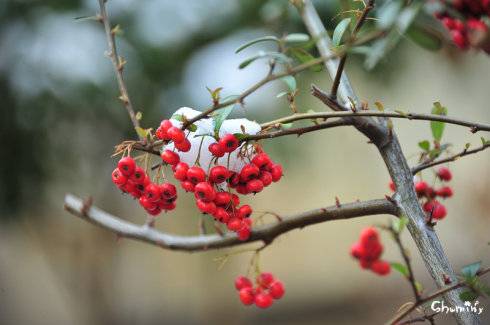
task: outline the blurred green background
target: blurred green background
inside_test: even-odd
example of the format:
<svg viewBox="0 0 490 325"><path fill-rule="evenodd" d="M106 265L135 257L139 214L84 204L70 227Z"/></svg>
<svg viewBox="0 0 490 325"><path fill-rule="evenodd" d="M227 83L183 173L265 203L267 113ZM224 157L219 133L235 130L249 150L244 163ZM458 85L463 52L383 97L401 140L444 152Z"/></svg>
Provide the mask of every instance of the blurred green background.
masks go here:
<svg viewBox="0 0 490 325"><path fill-rule="evenodd" d="M273 272L286 283L286 296L267 311L242 307L233 288L234 277L247 271L251 253L231 257L220 271L214 259L230 250L191 254L167 251L129 240L117 240L114 235L75 218L63 210L63 195L68 192L84 197L91 195L98 206L135 223L144 223L145 215L137 203L122 196L109 179L116 161L110 157L115 144L134 136L127 114L117 99L118 93L110 61L103 55L107 48L102 28L97 22L73 19L96 14L98 1L20 0L0 2L0 138L2 151L0 165L0 324L381 324L394 314L399 306L412 298L408 284L395 272L385 279L360 269L347 253L364 225L389 221L388 215L322 224L283 235L261 255L261 269ZM248 40L265 35L305 31L300 19L286 0L216 0L158 1L113 0L107 5L113 24L120 24L124 34L118 38L120 53L127 59L126 74L129 91L137 110L143 111L143 127L153 127L182 105L202 109L211 102L206 88L224 87L223 95L237 94L261 78L268 71L265 62L255 62L245 70L237 70L239 63L267 44L233 54L236 48ZM388 175L374 147L352 128L336 128L302 136L281 138L263 144L273 158L284 165L286 178L255 197L246 199L258 210L269 210L284 214L334 204L336 195L341 202L378 198L388 194ZM383 102L386 107L428 113L434 101L440 100L454 117L490 122L490 61L486 55L474 52L462 53L448 45L438 52L429 52L404 39L373 71L366 71L358 58L349 59L347 69L361 100ZM436 228L454 268L478 260L490 265L490 200L490 152L484 152L452 163L454 198L447 201L449 215ZM234 114L262 121L288 114L286 99L274 96L286 87L278 81L265 87L246 100L246 109ZM181 192L177 211L159 217L157 227L176 234L197 234L199 214L190 196ZM417 142L431 137L428 122L398 121L394 125L410 163L417 164ZM325 109L309 95L308 86L313 82L327 89L331 82L326 73L307 72L298 77L300 111ZM445 141L454 143L453 152L461 150L466 142L479 146L479 137L460 127L446 126ZM337 1L316 1L316 6L329 29L339 22ZM434 287L407 233L403 238L412 252L417 277L429 291ZM401 257L388 236L383 235L387 260L400 261ZM490 304L482 298L484 322L490 323ZM444 318L443 324L452 324L452 318Z"/></svg>

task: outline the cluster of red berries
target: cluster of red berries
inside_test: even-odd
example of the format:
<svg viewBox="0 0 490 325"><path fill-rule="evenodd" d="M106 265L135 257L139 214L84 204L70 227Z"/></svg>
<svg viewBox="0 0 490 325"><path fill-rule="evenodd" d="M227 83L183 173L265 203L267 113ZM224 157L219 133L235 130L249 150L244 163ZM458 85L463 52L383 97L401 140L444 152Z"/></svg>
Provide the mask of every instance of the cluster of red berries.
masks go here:
<svg viewBox="0 0 490 325"><path fill-rule="evenodd" d="M358 242L352 245L350 253L355 258L359 260L360 266L364 269L369 269L379 275L383 276L390 273L391 267L389 263L380 259L383 249L382 243L380 243L378 231L372 227L368 227L362 231Z"/></svg>
<svg viewBox="0 0 490 325"><path fill-rule="evenodd" d="M271 306L274 300L281 299L285 293L284 284L279 280L275 279L271 273L265 272L257 276L255 289L250 279L244 276L237 277L235 281L235 287L238 291L241 302L245 305L255 304L258 308L267 308Z"/></svg>
<svg viewBox="0 0 490 325"><path fill-rule="evenodd" d="M450 10L436 13L436 17L441 20L444 26L448 29L455 44L461 49L467 49L473 45L478 45L479 38L482 40L488 31L488 27L482 18L490 16L490 0L454 0L446 5ZM458 12L460 19L454 17L451 13Z"/></svg>
<svg viewBox="0 0 490 325"><path fill-rule="evenodd" d="M446 207L435 198L439 197L445 199L453 196L453 189L449 186L443 186L437 189L429 185L427 182L421 180L415 182L414 187L423 209L428 215L428 217L438 220L445 218L447 214ZM452 172L446 167L440 167L436 172L436 177L443 182L449 182L452 178ZM390 182L390 189L395 192L395 187L393 182Z"/></svg>
<svg viewBox="0 0 490 325"><path fill-rule="evenodd" d="M251 232L251 220L252 208L248 205L239 206L240 200L237 195L223 189L225 185L236 190L240 194L258 193L273 182L279 181L282 176L282 166L273 162L266 153L256 147L256 155L238 173L230 170L226 167L218 164L209 169L208 173L198 165L190 166L186 163L180 161L180 157L177 152L167 149L161 153L161 158L166 164L171 165L175 178L181 182L181 186L185 191L194 193L197 207L202 213L212 215L217 221L227 225L228 229L237 233L240 240L247 240ZM163 120L156 132L158 138L168 141L173 141L177 150L185 152L190 150L191 144L179 147L175 140L183 143L187 140L182 130L176 127L168 120ZM218 158L223 157L226 153L231 154L239 148L241 142L232 134L226 134L217 141L209 145L208 149L216 163Z"/></svg>
<svg viewBox="0 0 490 325"><path fill-rule="evenodd" d="M128 156L122 158L118 163L117 167L112 173L112 180L115 185L124 192L129 194L135 198L139 199L140 205L151 215L155 216L164 211L174 210L176 206L175 202L177 198L177 190L173 184L166 182L160 184L156 184L152 182L144 170L136 164L133 158Z"/></svg>

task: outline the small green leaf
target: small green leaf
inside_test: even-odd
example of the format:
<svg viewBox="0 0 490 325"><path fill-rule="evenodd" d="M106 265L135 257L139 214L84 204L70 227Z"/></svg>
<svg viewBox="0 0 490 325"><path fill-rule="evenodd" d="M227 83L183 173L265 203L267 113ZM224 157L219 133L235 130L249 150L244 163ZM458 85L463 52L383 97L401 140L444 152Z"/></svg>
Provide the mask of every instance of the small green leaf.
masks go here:
<svg viewBox="0 0 490 325"><path fill-rule="evenodd" d="M293 125L293 123L285 123L281 124L281 127L284 129L288 129L292 127Z"/></svg>
<svg viewBox="0 0 490 325"><path fill-rule="evenodd" d="M416 281L415 280L415 285L417 292L422 293L423 291L423 286L420 282Z"/></svg>
<svg viewBox="0 0 490 325"><path fill-rule="evenodd" d="M466 291L465 291L461 293L460 292L459 298L463 301L472 301L478 298L479 295L475 292L470 290Z"/></svg>
<svg viewBox="0 0 490 325"><path fill-rule="evenodd" d="M425 151L429 151L430 149L430 142L428 140L424 140L420 142L419 141L418 145L421 149Z"/></svg>
<svg viewBox="0 0 490 325"><path fill-rule="evenodd" d="M192 124L186 127L188 128L185 129L191 130L189 131L193 132L197 131L197 126L194 124Z"/></svg>
<svg viewBox="0 0 490 325"><path fill-rule="evenodd" d="M436 51L442 49L443 43L441 36L433 32L431 28L426 28L413 24L408 30L405 34L411 41L415 43L421 47L432 51Z"/></svg>
<svg viewBox="0 0 490 325"><path fill-rule="evenodd" d="M234 133L233 135L240 141L241 141L247 137L248 135L249 134L239 133Z"/></svg>
<svg viewBox="0 0 490 325"><path fill-rule="evenodd" d="M384 106L381 102L377 101L374 104L379 111L383 112L384 110Z"/></svg>
<svg viewBox="0 0 490 325"><path fill-rule="evenodd" d="M259 54L256 55L245 60L239 65L239 69L243 69L245 68L253 62L258 59L265 58L270 58L274 59L283 63L288 63L290 62L290 58L289 58L285 55L283 53L275 52L267 52L259 51Z"/></svg>
<svg viewBox="0 0 490 325"><path fill-rule="evenodd" d="M136 114L135 118L138 120L141 120L143 115L139 110Z"/></svg>
<svg viewBox="0 0 490 325"><path fill-rule="evenodd" d="M409 272L407 267L404 265L400 263L395 262L391 262L393 263L390 263L393 269L394 269L400 273L404 276L407 277L409 276Z"/></svg>
<svg viewBox="0 0 490 325"><path fill-rule="evenodd" d="M235 50L235 53L239 53L240 52L246 48L250 47L252 45L262 42L270 41L279 42L279 40L277 37L273 36L267 36L263 37L257 38L241 46Z"/></svg>
<svg viewBox="0 0 490 325"><path fill-rule="evenodd" d="M404 215L403 215L399 218L394 220L392 224L392 227L395 232L399 234L400 233L402 232L404 228L408 223L408 218Z"/></svg>
<svg viewBox="0 0 490 325"><path fill-rule="evenodd" d="M430 122L433 138L438 142L440 142L442 138L445 126L445 122L435 121L431 121L431 124ZM440 104L439 102L435 102L432 110L431 113L437 115L446 115L447 113L447 109Z"/></svg>
<svg viewBox="0 0 490 325"><path fill-rule="evenodd" d="M470 279L474 277L475 277L481 266L482 262L480 261L466 265L463 268L462 266L461 272L466 278Z"/></svg>
<svg viewBox="0 0 490 325"><path fill-rule="evenodd" d="M215 124L214 131L216 136L218 136L220 129L222 125L225 120L233 110L235 106L235 103L231 105L227 106L217 111L215 115L213 115L213 119Z"/></svg>
<svg viewBox="0 0 490 325"><path fill-rule="evenodd" d="M466 143L465 146L465 150L469 149L471 145L470 143Z"/></svg>
<svg viewBox="0 0 490 325"><path fill-rule="evenodd" d="M285 38L284 36L284 41L287 43L301 43L308 42L310 39L309 35L302 33L291 33L293 34L288 34Z"/></svg>
<svg viewBox="0 0 490 325"><path fill-rule="evenodd" d="M351 19L352 18L344 18L336 27L334 30L332 38L332 42L334 46L336 46L340 45L340 44L342 37L349 26Z"/></svg>
<svg viewBox="0 0 490 325"><path fill-rule="evenodd" d="M291 93L295 91L297 86L296 81L296 79L292 76L286 76L279 79L284 82L288 87Z"/></svg>
<svg viewBox="0 0 490 325"><path fill-rule="evenodd" d="M175 114L171 116L171 119L174 119L178 121L182 122L186 119L185 118L183 115L179 114Z"/></svg>
<svg viewBox="0 0 490 325"><path fill-rule="evenodd" d="M140 127L135 127L135 129L140 138L146 138L148 135L149 131L148 129L144 129Z"/></svg>
<svg viewBox="0 0 490 325"><path fill-rule="evenodd" d="M315 57L305 50L301 48L290 48L289 51L293 57L301 63L306 63L310 61L315 59ZM320 63L308 68L312 71L317 72L321 71L323 67L321 63Z"/></svg>

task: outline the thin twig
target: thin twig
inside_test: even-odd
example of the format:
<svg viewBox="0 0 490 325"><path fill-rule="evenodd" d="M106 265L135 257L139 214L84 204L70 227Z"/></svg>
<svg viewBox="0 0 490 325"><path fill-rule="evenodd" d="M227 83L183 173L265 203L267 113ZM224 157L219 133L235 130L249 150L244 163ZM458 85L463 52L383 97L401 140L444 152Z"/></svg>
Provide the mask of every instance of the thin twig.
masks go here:
<svg viewBox="0 0 490 325"><path fill-rule="evenodd" d="M413 174L416 174L421 171L425 169L429 168L442 164L455 161L460 158L469 155L477 153L486 149L490 147L490 143L487 142L481 146L474 149L470 150L465 149L458 153L446 158L435 160L431 162L423 163L416 166L411 169Z"/></svg>
<svg viewBox="0 0 490 325"><path fill-rule="evenodd" d="M330 94L332 98L336 99L337 95L338 88L340 83L341 76L343 72L347 58L347 52L342 54L333 82ZM347 45L351 44L355 39L357 35L364 23L370 10L374 7L374 0L369 0L369 3L365 7L362 12L361 16L360 16L350 37L349 41L347 41Z"/></svg>
<svg viewBox="0 0 490 325"><path fill-rule="evenodd" d="M217 235L195 236L181 236L164 233L152 228L141 226L125 221L120 218L107 213L94 206L89 207L84 215L82 210L84 206L83 200L67 193L65 197L65 209L72 214L117 234L119 237L131 238L172 250L189 251L201 251L236 246L247 243L259 241L269 244L277 237L286 232L311 225L328 221L348 219L365 216L381 214L396 215L397 209L392 203L385 199L374 200L344 204L339 208L334 206L312 210L289 216L283 217L281 222L277 222L253 229L250 238L246 241L240 241L235 233L228 233L223 236Z"/></svg>
<svg viewBox="0 0 490 325"><path fill-rule="evenodd" d="M387 323L392 325L396 324L409 314L420 306L450 291L466 286L466 282L461 281L455 284L441 289L436 291L428 296L414 303L411 307L407 309L403 312L397 315L391 320ZM488 268L482 269L475 274L480 277L490 272L490 267Z"/></svg>
<svg viewBox="0 0 490 325"><path fill-rule="evenodd" d="M105 0L99 0L100 12L100 19L104 26L107 41L109 48L109 52L108 54L110 58L114 68L120 92L120 96L119 98L123 103L130 117L132 123L135 129L141 127L137 118L124 81L123 74L124 65L125 63L118 54L117 51L115 39L115 31L111 27L108 15L105 6Z"/></svg>

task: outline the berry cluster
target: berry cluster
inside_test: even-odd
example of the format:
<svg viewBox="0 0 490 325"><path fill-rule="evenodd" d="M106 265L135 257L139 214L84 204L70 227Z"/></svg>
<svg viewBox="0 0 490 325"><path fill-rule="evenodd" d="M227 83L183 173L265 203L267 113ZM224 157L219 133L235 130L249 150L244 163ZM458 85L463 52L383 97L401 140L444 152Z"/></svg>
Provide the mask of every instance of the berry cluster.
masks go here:
<svg viewBox="0 0 490 325"><path fill-rule="evenodd" d="M488 31L488 27L484 21L486 17L490 16L490 0L454 0L451 2L446 4L449 10L436 13L436 17L441 20L442 24L447 28L451 35L453 42L461 49L465 50L472 46L478 47L479 40L484 38ZM456 18L453 13L457 12L459 18Z"/></svg>
<svg viewBox="0 0 490 325"><path fill-rule="evenodd" d="M417 193L419 200L423 209L427 214L429 218L440 220L446 217L447 213L446 207L435 198L439 197L445 199L453 196L453 191L451 187L446 185L439 187L441 188L436 189L423 180L416 180L414 184L416 193ZM436 178L442 182L449 182L452 178L452 172L446 167L440 167L436 172ZM390 182L390 189L395 192L395 187L393 182Z"/></svg>
<svg viewBox="0 0 490 325"><path fill-rule="evenodd" d="M355 258L359 260L360 266L364 269L369 269L379 275L383 276L390 273L391 267L389 263L380 259L381 255L383 251L383 247L379 239L379 235L376 229L372 227L368 227L362 231L358 242L352 245L350 254Z"/></svg>
<svg viewBox="0 0 490 325"><path fill-rule="evenodd" d="M235 287L238 291L241 302L245 305L250 305L255 303L256 306L260 308L267 308L271 306L274 300L281 299L284 295L285 291L283 283L279 280L275 279L271 273L265 272L257 276L255 289L250 279L244 276L237 277L235 281Z"/></svg>
<svg viewBox="0 0 490 325"><path fill-rule="evenodd" d="M112 173L112 180L115 185L124 192L129 194L135 198L139 199L140 205L151 215L155 216L159 214L163 211L167 211L175 209L176 205L177 193L175 186L173 184L166 182L159 184L153 183L143 169L137 165L133 158L127 156L120 160L117 167Z"/></svg>

